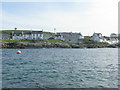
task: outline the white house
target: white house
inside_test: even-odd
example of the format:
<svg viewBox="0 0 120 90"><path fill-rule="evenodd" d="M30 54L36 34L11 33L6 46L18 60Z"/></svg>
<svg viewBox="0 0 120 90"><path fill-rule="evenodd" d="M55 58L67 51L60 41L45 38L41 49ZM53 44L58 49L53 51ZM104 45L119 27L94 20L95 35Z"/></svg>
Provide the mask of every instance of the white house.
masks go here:
<svg viewBox="0 0 120 90"><path fill-rule="evenodd" d="M84 38L81 33L77 33L67 32L61 32L59 36L56 38L66 41L73 43L83 43L81 42Z"/></svg>
<svg viewBox="0 0 120 90"><path fill-rule="evenodd" d="M91 36L90 40L96 42L105 42L106 41L105 37L104 39L101 33L94 33L93 36Z"/></svg>
<svg viewBox="0 0 120 90"><path fill-rule="evenodd" d="M12 32L12 40L22 40L23 38L23 32Z"/></svg>
<svg viewBox="0 0 120 90"><path fill-rule="evenodd" d="M23 40L32 39L32 33L30 32L22 32L22 38Z"/></svg>
<svg viewBox="0 0 120 90"><path fill-rule="evenodd" d="M114 33L113 32L110 36L110 41L109 39L110 44L115 44L119 42L118 37L118 35Z"/></svg>
<svg viewBox="0 0 120 90"><path fill-rule="evenodd" d="M112 33L111 33L110 37L113 38L117 38L118 36L118 34Z"/></svg>
<svg viewBox="0 0 120 90"><path fill-rule="evenodd" d="M49 31L49 33L45 32L43 34L43 39L54 39L55 38L55 34L54 33L50 33Z"/></svg>
<svg viewBox="0 0 120 90"><path fill-rule="evenodd" d="M33 39L43 39L43 31L33 31L31 32L32 38Z"/></svg>
<svg viewBox="0 0 120 90"><path fill-rule="evenodd" d="M55 39L62 40L64 40L63 34L62 36L61 33L57 33L55 36Z"/></svg>
<svg viewBox="0 0 120 90"><path fill-rule="evenodd" d="M22 40L35 39L43 39L43 32L41 31L29 31L27 32L12 32L12 39L15 40Z"/></svg>

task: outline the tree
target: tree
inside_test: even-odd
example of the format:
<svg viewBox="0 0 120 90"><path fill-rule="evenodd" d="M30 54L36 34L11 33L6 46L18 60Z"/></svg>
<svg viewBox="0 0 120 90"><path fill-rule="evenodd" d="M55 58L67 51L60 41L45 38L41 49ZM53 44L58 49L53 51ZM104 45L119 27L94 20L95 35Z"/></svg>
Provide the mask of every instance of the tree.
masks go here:
<svg viewBox="0 0 120 90"><path fill-rule="evenodd" d="M17 28L14 29L17 30Z"/></svg>

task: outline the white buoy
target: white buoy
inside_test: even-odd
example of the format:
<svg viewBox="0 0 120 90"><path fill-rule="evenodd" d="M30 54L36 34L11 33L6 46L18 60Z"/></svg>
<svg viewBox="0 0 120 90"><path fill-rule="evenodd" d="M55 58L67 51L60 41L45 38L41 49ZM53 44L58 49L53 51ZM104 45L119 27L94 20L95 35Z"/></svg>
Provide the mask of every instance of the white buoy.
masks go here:
<svg viewBox="0 0 120 90"><path fill-rule="evenodd" d="M17 54L21 54L21 51L18 50L16 53Z"/></svg>

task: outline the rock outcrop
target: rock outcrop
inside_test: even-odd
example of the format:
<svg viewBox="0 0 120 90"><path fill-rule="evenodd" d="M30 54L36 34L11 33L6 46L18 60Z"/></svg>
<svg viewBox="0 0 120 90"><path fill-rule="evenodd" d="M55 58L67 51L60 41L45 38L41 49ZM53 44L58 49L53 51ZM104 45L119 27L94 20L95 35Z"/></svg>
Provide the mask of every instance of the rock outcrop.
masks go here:
<svg viewBox="0 0 120 90"><path fill-rule="evenodd" d="M4 42L0 41L0 48L116 48L120 47L120 45L118 44L111 45L107 44L79 44L81 45L73 44L66 43L54 42L56 43L50 42L46 42L42 41L36 42L26 42L28 41L22 42Z"/></svg>

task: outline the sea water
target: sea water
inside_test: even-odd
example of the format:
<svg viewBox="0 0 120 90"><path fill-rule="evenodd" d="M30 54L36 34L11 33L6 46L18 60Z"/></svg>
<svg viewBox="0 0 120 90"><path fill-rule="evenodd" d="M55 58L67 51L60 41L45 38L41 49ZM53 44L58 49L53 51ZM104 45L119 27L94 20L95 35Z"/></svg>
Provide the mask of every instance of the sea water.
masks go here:
<svg viewBox="0 0 120 90"><path fill-rule="evenodd" d="M5 88L117 88L118 86L118 49L116 48L109 48L89 49L66 49L56 48L52 48L50 49L19 49L22 53L20 54L16 54L17 49L2 49L2 87Z"/></svg>

